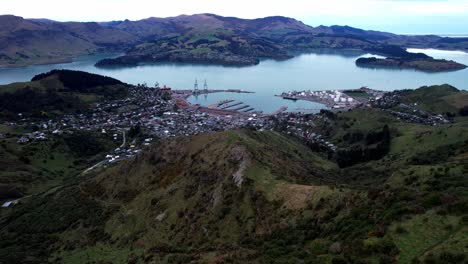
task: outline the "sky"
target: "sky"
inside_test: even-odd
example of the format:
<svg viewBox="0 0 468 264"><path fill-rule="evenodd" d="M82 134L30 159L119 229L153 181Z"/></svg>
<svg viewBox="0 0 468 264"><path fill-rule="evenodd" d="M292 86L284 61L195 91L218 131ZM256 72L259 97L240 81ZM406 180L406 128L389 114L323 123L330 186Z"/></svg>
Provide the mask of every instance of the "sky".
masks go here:
<svg viewBox="0 0 468 264"><path fill-rule="evenodd" d="M151 17L168 17L183 14L212 13L225 16L234 16L244 18L254 18L277 15L292 17L312 26L325 25L347 25L360 28L386 31L405 34L468 34L468 0L163 0L39 0L0 0L0 14L11 14L29 18L46 18L61 21L105 21L129 19L136 20Z"/></svg>

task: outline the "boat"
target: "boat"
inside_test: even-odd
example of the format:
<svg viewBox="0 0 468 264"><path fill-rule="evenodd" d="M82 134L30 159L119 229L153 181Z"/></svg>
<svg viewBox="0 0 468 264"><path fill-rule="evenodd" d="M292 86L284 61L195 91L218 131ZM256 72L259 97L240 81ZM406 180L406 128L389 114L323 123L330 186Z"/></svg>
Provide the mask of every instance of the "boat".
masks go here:
<svg viewBox="0 0 468 264"><path fill-rule="evenodd" d="M282 96L283 99L291 100L295 101L299 100L297 98L289 96Z"/></svg>

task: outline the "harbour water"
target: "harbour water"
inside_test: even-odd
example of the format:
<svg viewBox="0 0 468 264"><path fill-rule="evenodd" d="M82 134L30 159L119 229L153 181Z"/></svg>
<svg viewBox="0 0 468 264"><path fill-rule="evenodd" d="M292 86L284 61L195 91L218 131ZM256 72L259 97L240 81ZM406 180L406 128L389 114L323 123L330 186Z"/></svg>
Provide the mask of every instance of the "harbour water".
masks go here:
<svg viewBox="0 0 468 264"><path fill-rule="evenodd" d="M87 71L113 77L132 84L145 83L151 86L156 82L167 85L175 89L191 89L196 78L202 83L206 78L210 89L241 89L256 92L252 94L218 93L189 98L190 103L211 104L226 99L231 99L241 101L260 111L271 112L282 106L288 106L288 110L303 109L319 109L323 105L300 101L287 101L273 95L287 91L316 90L355 89L364 86L381 90L414 89L424 85L431 85L448 83L460 89L468 90L468 69L453 72L431 73L421 72L409 69L378 69L360 68L355 65L355 60L361 56L372 56L368 54L329 52L302 54L286 61L264 60L258 65L247 67L228 67L208 65L177 64L171 63L144 65L128 68L118 68L104 69L94 67L95 62L107 56L88 56L80 58L71 63L32 66L20 68L8 68L0 69L0 84L5 84L30 80L34 75L54 69L67 69ZM436 58L442 58L454 60L468 65L468 53L456 51L424 50L409 50L423 52Z"/></svg>

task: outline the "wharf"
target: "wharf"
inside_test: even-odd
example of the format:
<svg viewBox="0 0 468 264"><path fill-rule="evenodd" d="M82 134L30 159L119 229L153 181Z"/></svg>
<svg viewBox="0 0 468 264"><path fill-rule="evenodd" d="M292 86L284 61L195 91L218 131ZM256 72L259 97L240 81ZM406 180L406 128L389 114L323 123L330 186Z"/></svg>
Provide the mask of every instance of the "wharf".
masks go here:
<svg viewBox="0 0 468 264"><path fill-rule="evenodd" d="M243 109L249 108L251 106L247 105L243 105L237 108L231 110L235 111L239 111Z"/></svg>
<svg viewBox="0 0 468 264"><path fill-rule="evenodd" d="M218 108L219 107L221 106L235 101L236 100L223 100L217 103Z"/></svg>
<svg viewBox="0 0 468 264"><path fill-rule="evenodd" d="M236 106L241 105L244 103L242 102L239 102L235 103L221 107L221 109L226 109L231 108Z"/></svg>

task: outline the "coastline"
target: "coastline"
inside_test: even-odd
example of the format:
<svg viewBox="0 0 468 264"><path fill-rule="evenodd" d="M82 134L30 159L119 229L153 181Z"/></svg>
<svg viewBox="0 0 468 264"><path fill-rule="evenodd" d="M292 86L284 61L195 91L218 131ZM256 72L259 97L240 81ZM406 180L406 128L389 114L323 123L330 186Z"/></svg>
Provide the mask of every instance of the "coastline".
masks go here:
<svg viewBox="0 0 468 264"><path fill-rule="evenodd" d="M56 64L69 63L73 62L76 58L83 56L84 55L80 55L75 57L70 57L58 58L42 61L33 62L29 63L13 64L0 64L0 69L5 69L22 68L30 66L50 65Z"/></svg>
<svg viewBox="0 0 468 264"><path fill-rule="evenodd" d="M117 53L96 52L92 53L89 53L79 54L72 56L57 57L57 58L42 60L34 61L36 62L27 63L13 64L15 65L9 64L1 64L0 62L0 70L3 69L15 69L28 67L33 66L49 65L62 64L72 63L79 60L81 58L83 58L89 56L102 56L108 58L122 55L122 53Z"/></svg>

